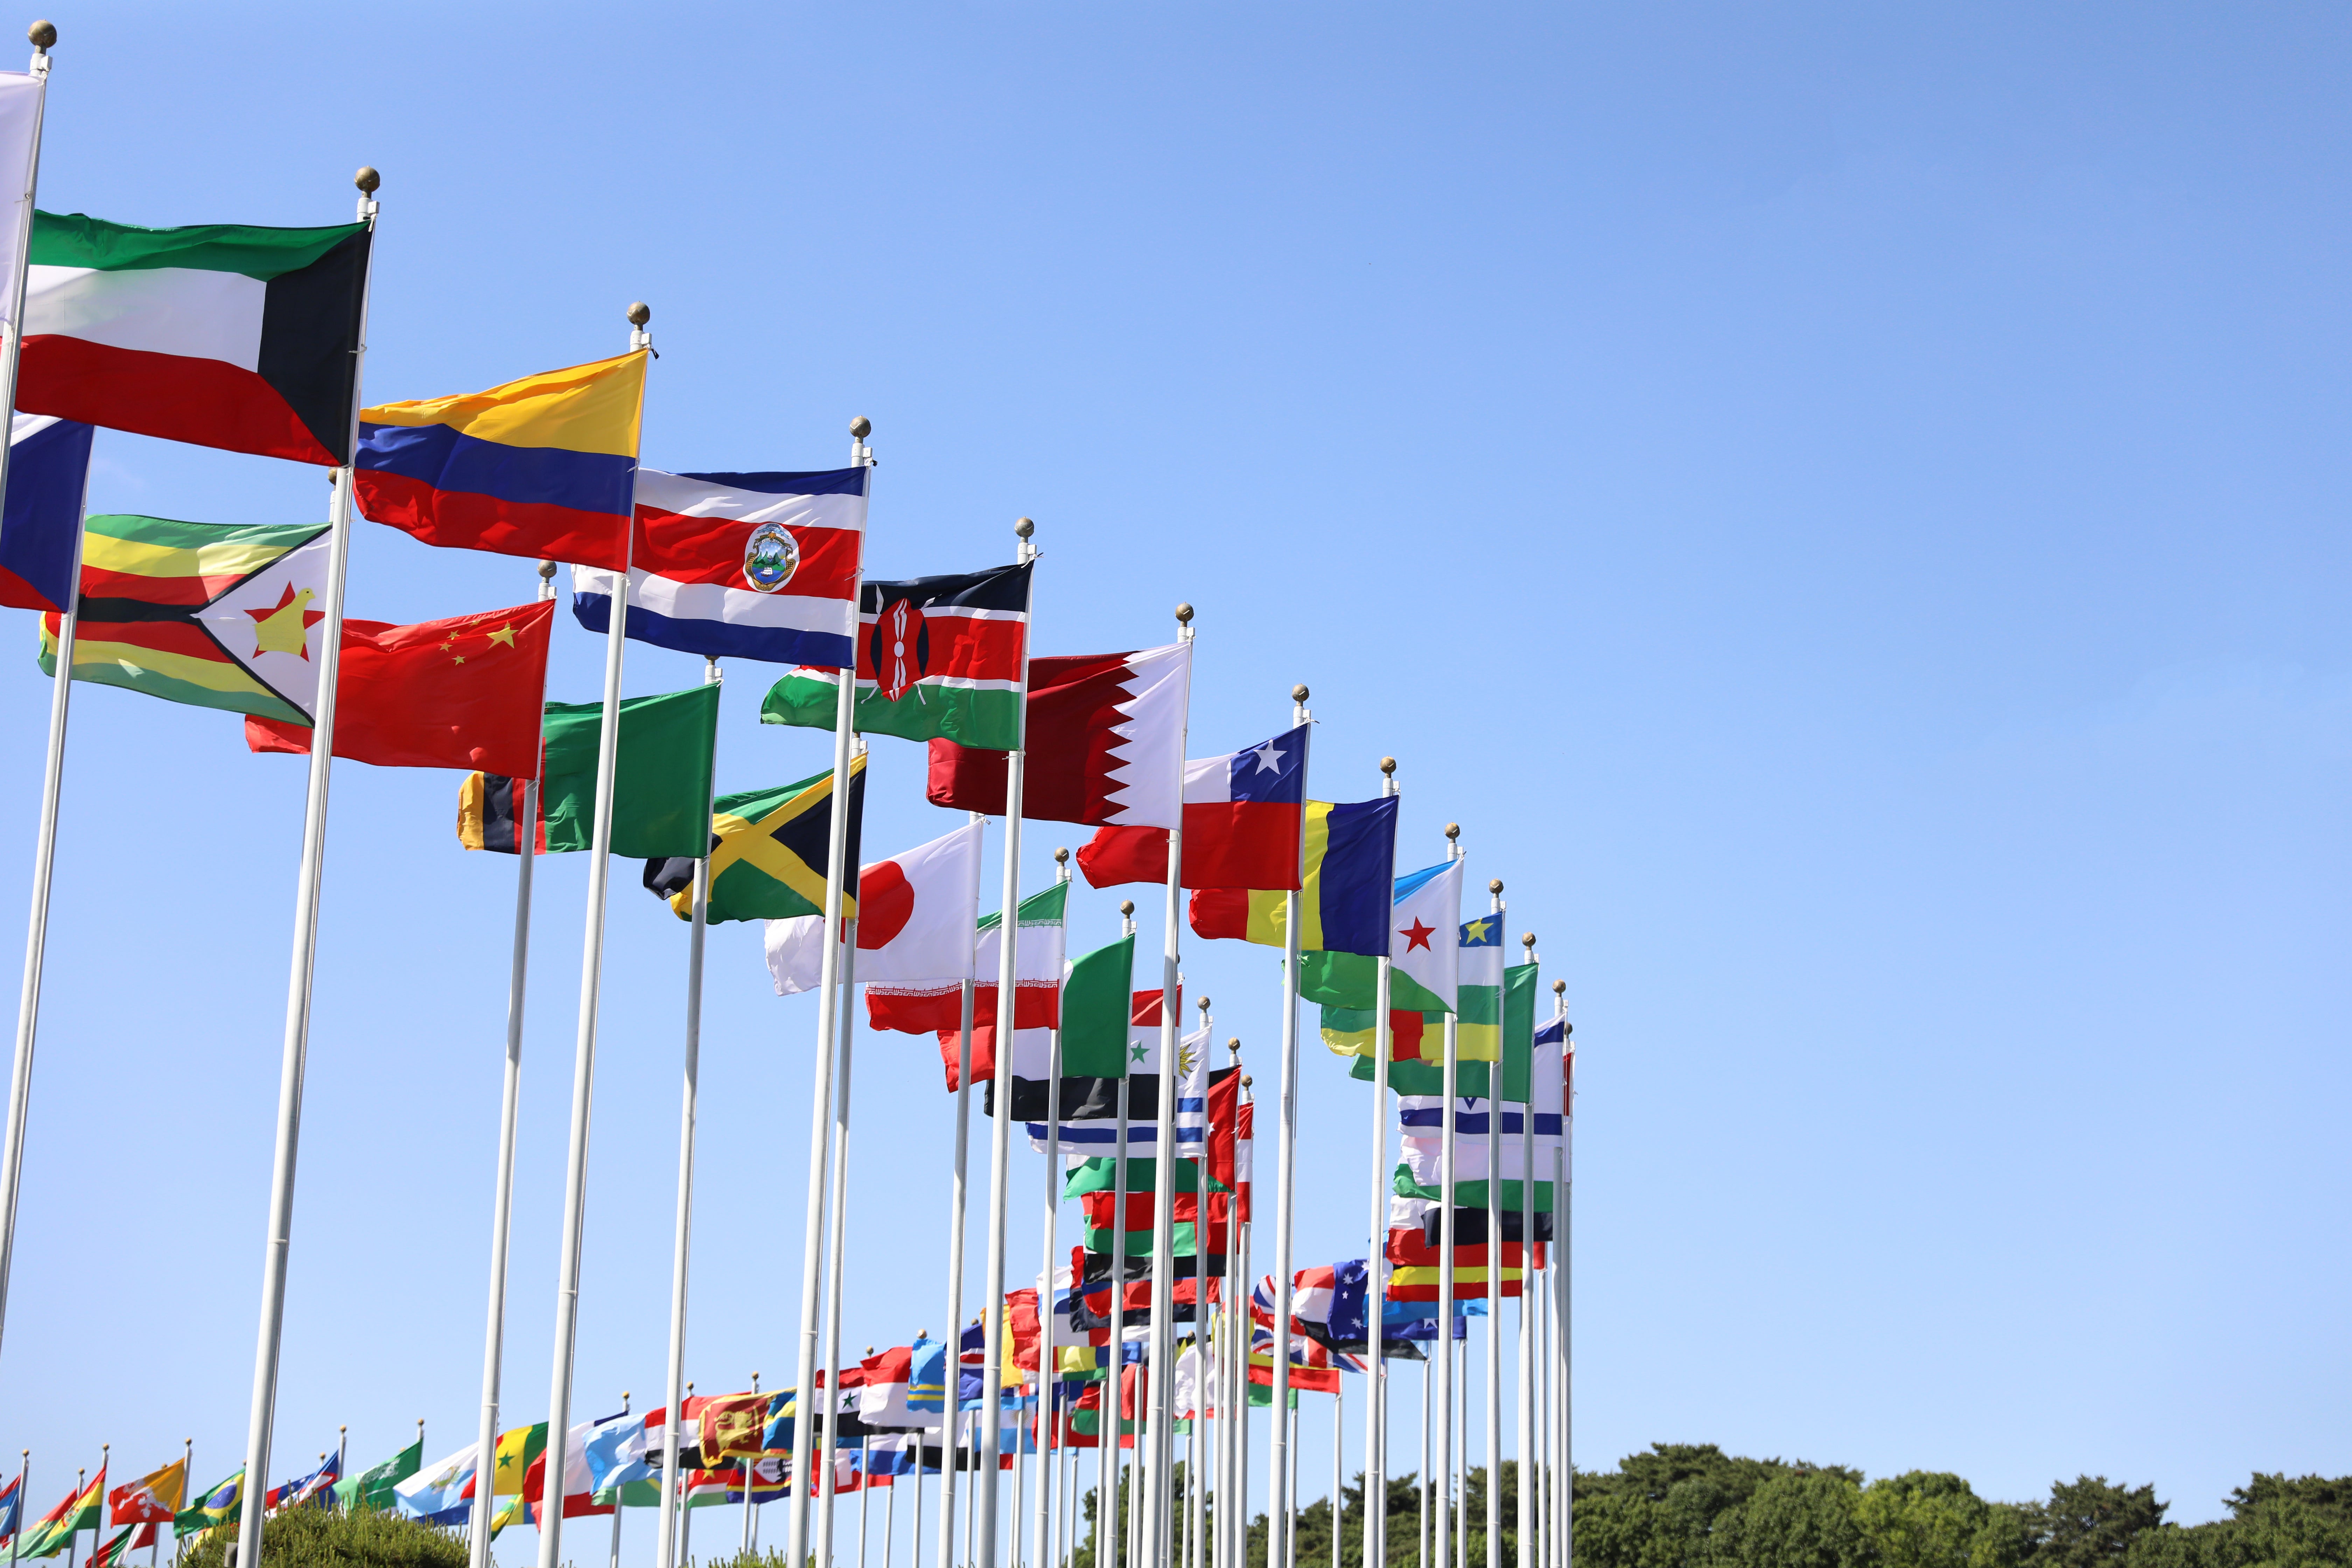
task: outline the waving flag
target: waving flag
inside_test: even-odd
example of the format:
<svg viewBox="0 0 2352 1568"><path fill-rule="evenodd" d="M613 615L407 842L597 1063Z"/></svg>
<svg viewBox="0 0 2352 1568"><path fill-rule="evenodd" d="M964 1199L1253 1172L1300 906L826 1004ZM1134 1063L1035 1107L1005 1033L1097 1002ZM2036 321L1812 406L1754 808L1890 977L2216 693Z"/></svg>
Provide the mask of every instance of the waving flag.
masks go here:
<svg viewBox="0 0 2352 1568"><path fill-rule="evenodd" d="M1303 952L1364 955L1363 971L1370 973L1370 960L1391 952L1388 899L1393 870L1398 798L1385 797L1360 803L1305 802L1302 817L1304 873L1299 879L1246 891L1226 886L1193 893L1188 917L1195 933L1208 939L1231 939L1279 947L1286 946L1286 885L1301 888L1301 947ZM1191 835L1188 827L1186 860L1192 863Z"/></svg>
<svg viewBox="0 0 2352 1568"><path fill-rule="evenodd" d="M124 1526L89 1558L88 1568L122 1568L130 1552L156 1546L158 1542L156 1526L152 1522Z"/></svg>
<svg viewBox="0 0 2352 1568"><path fill-rule="evenodd" d="M63 612L71 591L72 556L76 532L81 526L92 436L90 425L20 412L13 416L5 505L0 507L0 605Z"/></svg>
<svg viewBox="0 0 2352 1568"><path fill-rule="evenodd" d="M240 1509L244 1472L241 1468L200 1497L193 1506L180 1512L173 1521L175 1537L184 1536L217 1526L236 1518Z"/></svg>
<svg viewBox="0 0 2352 1568"><path fill-rule="evenodd" d="M20 1557L48 1557L65 1550L81 1530L100 1530L107 1472L103 1465L96 1478L69 1494L35 1525L16 1554Z"/></svg>
<svg viewBox="0 0 2352 1568"><path fill-rule="evenodd" d="M857 617L855 602L869 469L853 468L822 472L670 474L639 468L634 491L636 536L630 565L627 637L700 656L836 667L849 664ZM584 565L574 569L574 613L581 625L597 634L607 631L617 572Z"/></svg>
<svg viewBox="0 0 2352 1568"><path fill-rule="evenodd" d="M943 738L974 749L1009 751L1019 742L1021 663L1024 653L1033 563L1020 563L979 573L864 583L859 608L855 725L861 732L922 741ZM838 669L819 659L777 681L762 703L761 722L833 729L838 700Z"/></svg>
<svg viewBox="0 0 2352 1568"><path fill-rule="evenodd" d="M16 1536L21 1528L23 1495L22 1489L22 1473L18 1477L10 1479L5 1486L0 1486L0 1539Z"/></svg>
<svg viewBox="0 0 2352 1568"><path fill-rule="evenodd" d="M397 1508L396 1484L417 1473L423 1463L422 1436L389 1458L349 1479L336 1483L334 1492L338 1506L347 1510L358 1506L385 1511Z"/></svg>
<svg viewBox="0 0 2352 1568"><path fill-rule="evenodd" d="M836 807L834 773L828 771L784 786L736 793L712 800L707 854L710 868L706 917L710 923L822 915L825 902L832 811ZM683 857L647 860L643 881L647 889L665 899L682 921L691 918L695 859ZM861 752L851 759L845 854L854 868L859 852L867 758ZM853 875L843 889L842 915L848 919L859 914L856 882Z"/></svg>
<svg viewBox="0 0 2352 1568"><path fill-rule="evenodd" d="M475 1489L478 1446L472 1442L443 1460L425 1467L394 1488L400 1511L412 1518L436 1524L458 1524L467 1520Z"/></svg>
<svg viewBox="0 0 2352 1568"><path fill-rule="evenodd" d="M323 526L214 525L134 515L91 516L86 523L73 679L119 686L170 700L308 724L318 695L317 626L325 615L310 606L325 595L328 531ZM43 616L39 662L45 673L54 673L58 631L57 616Z"/></svg>
<svg viewBox="0 0 2352 1568"><path fill-rule="evenodd" d="M265 1510L272 1512L313 1502L325 1507L331 1500L331 1489L340 1474L340 1454L331 1452L323 1456L318 1468L307 1476L269 1489L265 1493Z"/></svg>
<svg viewBox="0 0 2352 1568"><path fill-rule="evenodd" d="M981 872L982 825L971 822L945 836L889 858L862 866L857 874L856 978L861 981L903 983L961 975L972 961L974 920ZM765 958L778 995L816 989L821 978L824 921L821 913L768 921L765 928Z"/></svg>
<svg viewBox="0 0 2352 1568"><path fill-rule="evenodd" d="M1065 925L1068 884L1059 883L1021 900L1015 909L1015 1026L1018 1030L1050 1029L1059 1021L1065 963ZM961 1026L961 959L950 976L869 985L866 994L870 1027L895 1032L954 1034ZM992 1032L998 1011L996 978L1001 971L1002 912L993 910L979 918L970 972L981 977L975 990L975 1072L982 1077L992 1072ZM952 1065L956 1041L951 1037L944 1043ZM858 978L866 978L862 958Z"/></svg>
<svg viewBox="0 0 2352 1568"><path fill-rule="evenodd" d="M640 350L615 358L526 377L481 393L384 405L362 410L359 449L354 456L356 499L366 518L404 530L428 545L572 562L615 571L625 570L634 525L635 485L647 352Z"/></svg>
<svg viewBox="0 0 2352 1568"><path fill-rule="evenodd" d="M1305 795L1309 726L1302 725L1257 746L1183 764L1181 887L1199 889L1290 889L1303 887L1301 852L1307 806ZM1104 826L1076 855L1081 870L1094 888L1133 882L1165 884L1168 831L1155 827Z"/></svg>
<svg viewBox="0 0 2352 1568"><path fill-rule="evenodd" d="M185 1505L186 1463L184 1457L111 1491L108 1499L108 1510L112 1521L119 1524L171 1522Z"/></svg>
<svg viewBox="0 0 2352 1568"><path fill-rule="evenodd" d="M1023 815L1026 819L1169 828L1181 825L1181 748L1189 692L1191 644L1181 643L1131 653L1032 659L1024 740L1029 763L1024 778ZM930 743L928 798L935 805L1001 816L1005 809L1006 766L1003 755L936 738Z"/></svg>
<svg viewBox="0 0 2352 1568"><path fill-rule="evenodd" d="M216 224L149 229L74 215L34 214L16 408L186 443L331 467L348 461L371 235L366 222L320 227L263 227Z"/></svg>

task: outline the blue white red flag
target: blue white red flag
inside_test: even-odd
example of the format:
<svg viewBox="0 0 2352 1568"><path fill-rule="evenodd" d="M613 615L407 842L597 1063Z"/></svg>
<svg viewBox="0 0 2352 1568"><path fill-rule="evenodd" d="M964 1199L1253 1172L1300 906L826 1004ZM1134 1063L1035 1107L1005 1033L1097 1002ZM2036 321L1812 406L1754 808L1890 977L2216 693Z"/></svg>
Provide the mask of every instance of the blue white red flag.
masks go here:
<svg viewBox="0 0 2352 1568"><path fill-rule="evenodd" d="M81 526L93 426L52 416L18 413L13 416L5 506L0 508L0 605L63 613L70 597L75 539Z"/></svg>
<svg viewBox="0 0 2352 1568"><path fill-rule="evenodd" d="M866 510L866 468L819 472L670 474L640 468L636 473L635 540L629 580L627 637L689 653L833 668L854 667L858 615L856 586ZM574 614L584 628L605 632L618 575L611 571L574 566Z"/></svg>

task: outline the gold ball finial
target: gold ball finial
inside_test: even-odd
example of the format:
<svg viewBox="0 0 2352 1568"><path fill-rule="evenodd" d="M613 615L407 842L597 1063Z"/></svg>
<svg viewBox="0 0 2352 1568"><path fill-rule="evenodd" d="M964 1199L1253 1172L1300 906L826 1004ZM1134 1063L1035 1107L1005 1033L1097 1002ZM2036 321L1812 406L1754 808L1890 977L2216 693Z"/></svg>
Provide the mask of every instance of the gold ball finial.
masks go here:
<svg viewBox="0 0 2352 1568"><path fill-rule="evenodd" d="M1564 994L1566 988L1566 982L1562 979L1554 981L1552 988L1555 994Z"/></svg>
<svg viewBox="0 0 2352 1568"><path fill-rule="evenodd" d="M1057 865L1066 865L1069 858L1069 851L1066 847L1057 847L1054 853L1054 858Z"/></svg>
<svg viewBox="0 0 2352 1568"><path fill-rule="evenodd" d="M855 439L862 441L871 433L872 427L871 421L864 416L854 416L849 425L849 432Z"/></svg>
<svg viewBox="0 0 2352 1568"><path fill-rule="evenodd" d="M382 178L379 171L372 166L362 165L355 172L354 185L362 193L372 196L381 186Z"/></svg>
<svg viewBox="0 0 2352 1568"><path fill-rule="evenodd" d="M1291 695L1295 703L1305 703L1308 699L1310 694L1308 687L1303 683L1294 685Z"/></svg>
<svg viewBox="0 0 2352 1568"><path fill-rule="evenodd" d="M1238 1056L1242 1042L1239 1037L1230 1037L1227 1042L1228 1050Z"/></svg>
<svg viewBox="0 0 2352 1568"><path fill-rule="evenodd" d="M537 563L537 574L544 581L552 579L555 575L559 565L554 560L542 558Z"/></svg>
<svg viewBox="0 0 2352 1568"><path fill-rule="evenodd" d="M1244 1088L1251 1088L1254 1084L1254 1076L1244 1074L1240 1080Z"/></svg>
<svg viewBox="0 0 2352 1568"><path fill-rule="evenodd" d="M1491 895L1498 896L1504 891L1504 884L1500 879L1492 879L1489 883L1489 890Z"/></svg>
<svg viewBox="0 0 2352 1568"><path fill-rule="evenodd" d="M1034 520L1026 516L1023 516L1016 519L1013 530L1017 537L1024 541L1034 536L1035 526Z"/></svg>
<svg viewBox="0 0 2352 1568"><path fill-rule="evenodd" d="M631 1391L625 1389L623 1392L623 1397L625 1404L631 1397Z"/></svg>
<svg viewBox="0 0 2352 1568"><path fill-rule="evenodd" d="M626 309L625 317L632 325L641 329L648 324L651 313L649 306L640 300L632 302Z"/></svg>
<svg viewBox="0 0 2352 1568"><path fill-rule="evenodd" d="M1124 900L1120 901L1119 910L1123 917L1132 917L1136 907L1132 900Z"/></svg>
<svg viewBox="0 0 2352 1568"><path fill-rule="evenodd" d="M1383 756L1379 764L1381 772L1385 775L1392 776L1397 767L1397 760L1392 756Z"/></svg>
<svg viewBox="0 0 2352 1568"><path fill-rule="evenodd" d="M1189 626L1195 614L1193 607L1189 602L1180 602L1175 607L1174 616L1181 626Z"/></svg>
<svg viewBox="0 0 2352 1568"><path fill-rule="evenodd" d="M1451 841L1458 840L1461 833L1461 828L1459 823L1448 823L1444 829L1444 836Z"/></svg>
<svg viewBox="0 0 2352 1568"><path fill-rule="evenodd" d="M1537 939L1535 932L1529 931L1523 934L1521 940L1523 947L1532 950L1536 944Z"/></svg>
<svg viewBox="0 0 2352 1568"><path fill-rule="evenodd" d="M27 30L27 37L37 49L45 52L55 45L58 35L55 25L45 18L31 24Z"/></svg>
<svg viewBox="0 0 2352 1568"><path fill-rule="evenodd" d="M1196 1006L1205 1016L1211 1008L1211 999L1204 994L1196 999Z"/></svg>
<svg viewBox="0 0 2352 1568"><path fill-rule="evenodd" d="M339 1425L338 1430L339 1434L347 1433L348 1429L347 1425Z"/></svg>

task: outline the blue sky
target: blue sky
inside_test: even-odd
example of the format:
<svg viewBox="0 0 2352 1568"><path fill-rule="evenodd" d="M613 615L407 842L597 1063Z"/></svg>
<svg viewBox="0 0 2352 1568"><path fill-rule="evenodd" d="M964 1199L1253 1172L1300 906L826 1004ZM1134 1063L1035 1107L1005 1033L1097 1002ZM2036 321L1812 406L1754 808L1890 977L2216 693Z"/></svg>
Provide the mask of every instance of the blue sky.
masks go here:
<svg viewBox="0 0 2352 1568"><path fill-rule="evenodd" d="M1178 598L1200 606L1193 752L1234 749L1282 730L1294 680L1315 689L1317 795L1360 798L1400 757L1407 865L1438 859L1449 820L1570 990L1580 1061L1576 1456L1590 1468L1660 1439L1894 1471L1951 1468L2003 1499L2086 1471L2147 1482L2196 1520L2252 1469L2352 1470L2345 1433L2347 862L2346 406L2347 18L2327 7L1201 7L179 8L98 5L61 16L42 203L138 223L341 221L359 163L384 170L368 395L433 396L620 351L628 300L655 309L646 458L668 468L824 468L845 459L850 416L875 420L874 572L963 571L1008 560L1015 515L1039 520L1038 648L1079 653L1165 642ZM78 690L19 1249L0 1376L0 1448L32 1446L41 1504L106 1440L131 1471L195 1446L204 1480L242 1448L299 821L300 764L246 754L234 720L90 687ZM514 863L455 845L455 775L337 768L275 1480L350 1427L354 1459L463 1442L475 1418ZM751 927L712 935L689 1373L708 1392L784 1379L794 1327L813 1001L769 994ZM575 1409L659 1398L675 1163L684 931L618 867L613 900ZM941 1324L947 1100L919 1044L861 1036L845 1342L887 1344ZM516 1419L544 1412L585 868L544 868L530 991L506 1385ZM226 522L320 516L315 470L101 434L92 506ZM1365 1100L1311 1042L1302 1067L1300 1262L1361 1255ZM352 614L415 620L529 598L529 563L446 552L363 524L350 574ZM26 876L45 704L28 617L0 679L0 811ZM1271 1087L1279 977L1263 951L1195 945L1184 967ZM824 738L752 722L768 671L730 669L719 787L773 784L824 766ZM877 740L866 844L882 853L941 833L915 747ZM1014 1277L1036 1267L1038 1160L1015 1152ZM550 693L593 695L598 647L566 623ZM698 661L632 646L631 693L688 685ZM1117 891L1078 893L1073 950L1115 935ZM1024 839L1027 885L1079 831L1037 824ZM1307 1420L1307 1495L1328 1487L1327 1421Z"/></svg>

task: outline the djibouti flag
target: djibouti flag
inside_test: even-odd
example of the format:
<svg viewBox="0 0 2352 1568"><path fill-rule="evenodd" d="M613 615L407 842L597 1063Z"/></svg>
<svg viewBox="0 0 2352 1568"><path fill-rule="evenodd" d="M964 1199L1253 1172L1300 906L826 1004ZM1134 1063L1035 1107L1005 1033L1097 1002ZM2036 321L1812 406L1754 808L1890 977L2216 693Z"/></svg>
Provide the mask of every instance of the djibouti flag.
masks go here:
<svg viewBox="0 0 2352 1568"><path fill-rule="evenodd" d="M350 460L371 233L367 223L295 228L210 224L156 229L39 212L30 239L16 409L198 445L333 467Z"/></svg>

